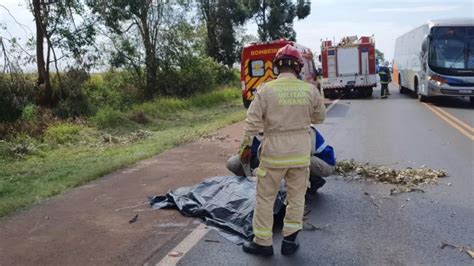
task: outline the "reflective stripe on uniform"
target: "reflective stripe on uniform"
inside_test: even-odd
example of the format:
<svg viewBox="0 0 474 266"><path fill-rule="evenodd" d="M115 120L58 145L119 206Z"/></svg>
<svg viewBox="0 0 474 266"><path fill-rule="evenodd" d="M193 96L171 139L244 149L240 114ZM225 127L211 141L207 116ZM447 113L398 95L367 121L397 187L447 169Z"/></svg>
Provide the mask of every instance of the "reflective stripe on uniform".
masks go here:
<svg viewBox="0 0 474 266"><path fill-rule="evenodd" d="M310 157L309 155L295 156L279 157L279 158L263 156L262 154L261 159L261 161L269 165L277 166L296 165L308 165L310 161Z"/></svg>
<svg viewBox="0 0 474 266"><path fill-rule="evenodd" d="M293 229L300 230L302 229L302 222L293 221L285 219L284 220L284 227Z"/></svg>
<svg viewBox="0 0 474 266"><path fill-rule="evenodd" d="M266 170L260 167L259 166L256 170L256 175L258 176L265 177L266 175Z"/></svg>
<svg viewBox="0 0 474 266"><path fill-rule="evenodd" d="M253 232L256 237L261 238L267 238L272 236L272 229L270 228L263 227L261 228L253 228Z"/></svg>
<svg viewBox="0 0 474 266"><path fill-rule="evenodd" d="M322 152L327 146L327 145L325 142L322 144L321 145L315 152L315 154L318 154Z"/></svg>

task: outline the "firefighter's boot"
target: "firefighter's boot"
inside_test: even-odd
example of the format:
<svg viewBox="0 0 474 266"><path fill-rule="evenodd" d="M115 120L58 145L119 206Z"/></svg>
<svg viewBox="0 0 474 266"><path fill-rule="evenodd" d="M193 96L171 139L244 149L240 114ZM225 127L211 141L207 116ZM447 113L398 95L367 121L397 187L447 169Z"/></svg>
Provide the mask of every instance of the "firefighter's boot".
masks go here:
<svg viewBox="0 0 474 266"><path fill-rule="evenodd" d="M254 243L256 242L251 241L243 244L242 248L244 252L256 255L265 256L271 256L274 254L273 250L273 246L264 246Z"/></svg>
<svg viewBox="0 0 474 266"><path fill-rule="evenodd" d="M286 256L294 254L298 249L299 247L299 241L297 240L297 236L299 232L300 231L293 233L294 234L288 236L283 239L281 247L281 254Z"/></svg>

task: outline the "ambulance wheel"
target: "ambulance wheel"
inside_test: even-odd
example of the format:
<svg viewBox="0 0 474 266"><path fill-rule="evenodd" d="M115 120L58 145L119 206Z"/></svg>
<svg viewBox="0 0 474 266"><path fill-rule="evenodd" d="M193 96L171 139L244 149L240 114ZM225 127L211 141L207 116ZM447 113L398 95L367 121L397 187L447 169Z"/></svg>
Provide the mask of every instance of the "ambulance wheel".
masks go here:
<svg viewBox="0 0 474 266"><path fill-rule="evenodd" d="M251 101L244 99L243 100L243 104L246 109L248 109L251 103Z"/></svg>

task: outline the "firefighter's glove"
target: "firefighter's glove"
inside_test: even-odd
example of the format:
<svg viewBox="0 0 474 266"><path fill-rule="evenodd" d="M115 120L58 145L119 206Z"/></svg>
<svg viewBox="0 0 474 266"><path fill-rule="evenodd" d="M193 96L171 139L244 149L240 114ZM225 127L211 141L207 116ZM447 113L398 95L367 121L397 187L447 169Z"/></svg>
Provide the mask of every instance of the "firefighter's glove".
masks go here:
<svg viewBox="0 0 474 266"><path fill-rule="evenodd" d="M242 163L249 163L251 158L251 138L246 136L245 136L240 147L239 152L240 159Z"/></svg>

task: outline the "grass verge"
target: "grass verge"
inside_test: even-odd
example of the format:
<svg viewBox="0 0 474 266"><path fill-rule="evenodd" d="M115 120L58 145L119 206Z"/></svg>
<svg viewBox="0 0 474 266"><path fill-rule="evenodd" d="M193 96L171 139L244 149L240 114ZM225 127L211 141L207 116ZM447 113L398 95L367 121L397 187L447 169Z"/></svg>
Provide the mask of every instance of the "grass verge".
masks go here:
<svg viewBox="0 0 474 266"><path fill-rule="evenodd" d="M200 96L186 100L170 99L147 103L143 106L136 106L133 110L121 114L122 119L127 119L127 123L112 124L119 127L98 129L92 126L81 126L81 132L77 132L78 129L70 125L63 125L49 131L42 143L54 142L54 145L33 154L27 155L19 159L0 157L0 218L18 209L33 205L44 199L81 185L98 178L106 174L176 146L196 139L203 135L214 131L226 125L242 120L245 116L245 112L241 105L239 92L224 90L215 96L209 95L212 99ZM136 123L123 117L128 117L135 112L144 112L149 118L145 124ZM135 133L137 129L147 132L146 137L129 140L131 138L119 138L130 133ZM170 106L165 110L162 105L167 101ZM84 136L80 138L74 137L70 139L69 134ZM103 124L106 119L102 117L98 122ZM128 141L112 141L112 137L119 140L125 139ZM215 97L221 97L221 101L216 101Z"/></svg>

